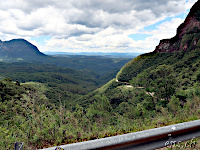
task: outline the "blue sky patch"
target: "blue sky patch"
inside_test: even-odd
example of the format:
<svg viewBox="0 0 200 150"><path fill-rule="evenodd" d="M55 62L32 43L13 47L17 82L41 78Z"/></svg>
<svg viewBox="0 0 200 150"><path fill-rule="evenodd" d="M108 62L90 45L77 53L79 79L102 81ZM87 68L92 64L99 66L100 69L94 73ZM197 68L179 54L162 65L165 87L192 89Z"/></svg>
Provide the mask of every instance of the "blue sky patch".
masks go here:
<svg viewBox="0 0 200 150"><path fill-rule="evenodd" d="M49 36L41 36L37 37L31 37L31 40L33 40L39 43L45 43L45 40L50 40L52 38Z"/></svg>
<svg viewBox="0 0 200 150"><path fill-rule="evenodd" d="M129 37L133 39L135 41L144 40L148 37L151 37L152 35L147 34L135 33L137 34L132 34L127 37Z"/></svg>
<svg viewBox="0 0 200 150"><path fill-rule="evenodd" d="M157 25L158 26L165 22L170 21L174 18L178 18L185 19L189 12L189 11L188 9L186 13L182 13L174 17L167 17L167 18L152 25L145 27L144 30L148 31L152 31L157 29ZM144 40L148 37L150 37L153 35L138 33L134 34L131 34L127 37L129 37L136 41L143 40Z"/></svg>
<svg viewBox="0 0 200 150"><path fill-rule="evenodd" d="M188 9L186 13L182 13L174 17L169 17L152 25L145 27L144 30L151 31L157 29L157 25L158 26L167 21L171 21L171 19L176 18L178 18L185 19L189 12L189 11Z"/></svg>

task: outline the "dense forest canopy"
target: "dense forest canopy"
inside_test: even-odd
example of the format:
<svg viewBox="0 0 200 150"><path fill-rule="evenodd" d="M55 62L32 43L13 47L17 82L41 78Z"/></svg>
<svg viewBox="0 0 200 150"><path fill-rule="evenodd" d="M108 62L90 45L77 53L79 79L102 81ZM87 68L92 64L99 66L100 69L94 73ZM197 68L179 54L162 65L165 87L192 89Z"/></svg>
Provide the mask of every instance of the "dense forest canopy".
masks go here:
<svg viewBox="0 0 200 150"><path fill-rule="evenodd" d="M183 122L200 119L200 38L199 5L200 1L197 1L183 24L180 25L177 31L177 35L171 39L162 40L153 52L141 55L131 60L119 58L91 57L73 57L65 58L44 56L38 61L31 59L29 63L25 63L24 58L18 59L12 58L6 62L0 62L0 147L3 149L13 149L15 142L19 141L24 142L25 149L35 149L89 140L138 131Z"/></svg>
<svg viewBox="0 0 200 150"><path fill-rule="evenodd" d="M0 139L1 146L5 149L13 148L15 141L24 141L26 149L33 149L47 147L69 143L77 142L132 132L191 120L199 119L200 115L200 75L199 64L200 66L199 50L195 50L187 53L159 54L146 58L151 60L152 64L150 68L145 69L139 73L128 82L117 81L116 78L94 91L90 92L93 89L97 88L96 84L98 83L95 77L91 78L83 75L83 73L73 69L58 69L57 73L50 71L57 68L48 68L48 72L44 72L30 73L34 82L30 82L30 78L21 70L22 75L13 73L13 77L19 77L24 78L24 83L8 78L0 80L0 106L0 125ZM154 63L161 59L166 61L162 64ZM170 62L175 58L179 58L174 63ZM2 67L6 67L5 63Z"/></svg>

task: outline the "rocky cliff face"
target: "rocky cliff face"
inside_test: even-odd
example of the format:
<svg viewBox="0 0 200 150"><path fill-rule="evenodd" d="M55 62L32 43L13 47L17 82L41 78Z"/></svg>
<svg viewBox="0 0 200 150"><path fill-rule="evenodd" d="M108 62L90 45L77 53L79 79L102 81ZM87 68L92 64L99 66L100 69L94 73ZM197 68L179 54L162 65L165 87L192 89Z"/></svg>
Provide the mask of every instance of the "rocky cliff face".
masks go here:
<svg viewBox="0 0 200 150"><path fill-rule="evenodd" d="M198 0L191 9L190 12L183 23L178 27L176 36L170 39L167 39L161 40L159 44L156 48L154 52L170 52L185 51L192 50L198 48L200 48L200 0Z"/></svg>
<svg viewBox="0 0 200 150"><path fill-rule="evenodd" d="M12 39L14 40L7 41L3 41L3 43L0 39L0 57L15 58L26 58L38 56L46 56L38 50L36 46L33 45L27 41L23 39Z"/></svg>

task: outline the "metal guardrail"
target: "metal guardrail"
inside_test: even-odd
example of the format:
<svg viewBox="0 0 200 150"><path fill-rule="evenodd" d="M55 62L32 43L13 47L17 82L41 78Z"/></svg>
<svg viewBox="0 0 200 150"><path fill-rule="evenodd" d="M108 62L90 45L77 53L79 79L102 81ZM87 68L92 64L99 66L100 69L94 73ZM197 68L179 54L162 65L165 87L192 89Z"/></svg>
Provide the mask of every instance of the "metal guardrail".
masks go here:
<svg viewBox="0 0 200 150"><path fill-rule="evenodd" d="M15 150L23 150L23 142L16 142L15 145Z"/></svg>
<svg viewBox="0 0 200 150"><path fill-rule="evenodd" d="M129 150L129 149L134 150L150 150L167 146L173 144L192 139L198 137L200 137L200 120L196 120L194 121L193 121L182 123L167 126L153 129L136 132L127 134L110 137L99 139L82 142L64 145L63 145L56 147L52 147L44 149L45 150L53 150L57 149L57 150L61 149L68 150L79 150L98 149Z"/></svg>

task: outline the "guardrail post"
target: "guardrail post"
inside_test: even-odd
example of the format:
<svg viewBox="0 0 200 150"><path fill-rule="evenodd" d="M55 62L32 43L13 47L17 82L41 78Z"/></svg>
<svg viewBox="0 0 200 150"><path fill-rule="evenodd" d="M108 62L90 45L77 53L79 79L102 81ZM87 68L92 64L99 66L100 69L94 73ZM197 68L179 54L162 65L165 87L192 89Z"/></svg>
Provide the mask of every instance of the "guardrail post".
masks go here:
<svg viewBox="0 0 200 150"><path fill-rule="evenodd" d="M23 142L16 142L15 145L15 150L23 150Z"/></svg>

